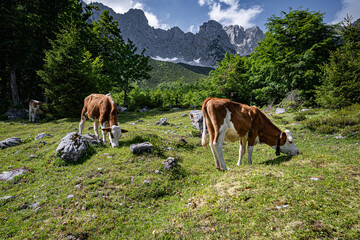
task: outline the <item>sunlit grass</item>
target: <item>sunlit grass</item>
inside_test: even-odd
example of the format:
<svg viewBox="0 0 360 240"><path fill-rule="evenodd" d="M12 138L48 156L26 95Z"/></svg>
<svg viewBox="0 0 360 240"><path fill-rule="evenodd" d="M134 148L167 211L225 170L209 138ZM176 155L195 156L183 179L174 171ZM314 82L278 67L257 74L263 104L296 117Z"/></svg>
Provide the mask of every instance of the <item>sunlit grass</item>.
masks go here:
<svg viewBox="0 0 360 240"><path fill-rule="evenodd" d="M14 198L0 200L0 239L63 239L70 235L82 239L220 239L319 239L323 238L356 239L360 234L360 213L359 192L360 160L359 139L352 135L338 139L331 135L323 134L304 127L303 120L294 125L294 113L285 114L272 120L282 129L291 129L301 154L293 157L282 155L277 157L274 150L264 145L256 145L253 155L253 165L236 166L238 155L238 143L225 144L224 149L226 164L232 170L225 172L217 172L210 149L202 147L192 127L188 116L182 117L188 110L166 112L152 111L145 113L123 113L119 115L121 127L129 131L121 137L119 148L112 148L108 145L95 147L93 154L77 164L67 164L55 156L55 149L67 132L76 131L79 119L63 119L47 123L31 124L25 122L0 122L1 141L9 137L20 137L24 142L18 146L0 150L0 172L25 167L31 171L8 182L0 181L1 197L10 196ZM148 140L156 147L153 153L134 155L130 153L130 144ZM169 157L177 157L178 167L168 172L161 163ZM314 114L305 115L308 120L334 113L314 110ZM167 117L169 126L156 126L156 122L163 117ZM35 141L36 135L44 132L54 136ZM85 126L85 133L92 133L92 124L89 120ZM39 208L35 211L32 207L35 202Z"/></svg>

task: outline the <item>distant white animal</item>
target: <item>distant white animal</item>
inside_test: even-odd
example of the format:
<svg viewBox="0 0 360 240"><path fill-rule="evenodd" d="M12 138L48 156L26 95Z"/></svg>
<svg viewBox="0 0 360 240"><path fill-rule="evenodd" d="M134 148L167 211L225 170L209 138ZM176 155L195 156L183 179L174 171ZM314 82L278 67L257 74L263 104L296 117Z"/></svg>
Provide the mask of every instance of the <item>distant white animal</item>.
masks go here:
<svg viewBox="0 0 360 240"><path fill-rule="evenodd" d="M227 170L223 155L223 144L224 140L231 142L239 140L240 144L238 166L242 164L242 159L245 154L246 143L248 145L248 164L252 164L251 156L253 151L253 147L258 143L264 143L276 149L276 155L280 155L280 152L291 155L297 155L299 151L294 143L293 138L289 130L282 131L271 122L262 111L256 107L234 102L227 99L211 98L207 98L203 103L202 107L203 117L203 122L202 145L206 147L206 128L210 136L209 143L210 147L214 156L217 169L222 170Z"/></svg>
<svg viewBox="0 0 360 240"><path fill-rule="evenodd" d="M30 100L29 103L29 122L35 122L36 115L39 114L37 115L43 114L43 111L41 110L41 106L46 103L36 100Z"/></svg>
<svg viewBox="0 0 360 240"><path fill-rule="evenodd" d="M100 122L103 138L103 142L106 143L106 132L108 132L111 145L115 147L119 146L119 140L122 134L129 131L122 129L118 124L118 110L116 105L112 98L108 95L96 94L91 94L84 99L84 104L81 115L81 120L79 124L79 131L81 135L85 124L86 117L94 121L94 131L98 141L99 140L98 127L99 122Z"/></svg>

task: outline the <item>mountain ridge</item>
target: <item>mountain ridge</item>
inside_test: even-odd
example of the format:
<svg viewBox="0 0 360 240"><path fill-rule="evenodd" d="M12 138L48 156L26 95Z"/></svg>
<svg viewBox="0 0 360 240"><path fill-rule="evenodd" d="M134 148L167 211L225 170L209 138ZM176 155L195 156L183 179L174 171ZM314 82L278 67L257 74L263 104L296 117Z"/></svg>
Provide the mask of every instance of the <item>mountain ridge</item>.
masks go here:
<svg viewBox="0 0 360 240"><path fill-rule="evenodd" d="M155 28L150 26L144 12L139 9L131 9L127 12L123 14L119 14L109 7L101 3L94 2L93 5L99 7L99 11L95 11L90 20L95 21L99 19L101 14L104 10L109 10L110 14L117 22L124 39L129 39L136 45L140 52L146 48L145 55L157 60L168 61L178 63L184 63L194 65L212 67L216 66L217 62L221 61L227 51L231 54L248 55L257 46L257 42L264 38L264 34L258 26L246 29L237 25L226 26L224 27L219 23L213 20L209 20L201 25L197 34L189 32L186 33L176 26L166 30Z"/></svg>

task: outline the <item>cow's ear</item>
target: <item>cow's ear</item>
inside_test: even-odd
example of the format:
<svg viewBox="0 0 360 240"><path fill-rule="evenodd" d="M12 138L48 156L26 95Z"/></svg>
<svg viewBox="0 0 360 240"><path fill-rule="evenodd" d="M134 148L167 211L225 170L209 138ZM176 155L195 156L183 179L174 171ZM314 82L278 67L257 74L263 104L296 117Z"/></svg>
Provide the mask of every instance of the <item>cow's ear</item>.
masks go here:
<svg viewBox="0 0 360 240"><path fill-rule="evenodd" d="M121 129L122 134L123 133L127 133L128 131L129 130Z"/></svg>
<svg viewBox="0 0 360 240"><path fill-rule="evenodd" d="M109 127L107 128L101 128L102 131L107 132L111 132L112 129Z"/></svg>
<svg viewBox="0 0 360 240"><path fill-rule="evenodd" d="M280 138L281 140L281 145L285 144L287 139L287 136L285 131L282 131Z"/></svg>

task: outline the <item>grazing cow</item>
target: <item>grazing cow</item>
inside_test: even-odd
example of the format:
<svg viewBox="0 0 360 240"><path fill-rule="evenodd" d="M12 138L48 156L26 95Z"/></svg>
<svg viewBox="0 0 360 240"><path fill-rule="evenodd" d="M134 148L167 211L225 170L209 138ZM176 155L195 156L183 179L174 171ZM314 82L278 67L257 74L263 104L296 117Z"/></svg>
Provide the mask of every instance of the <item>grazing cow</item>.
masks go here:
<svg viewBox="0 0 360 240"><path fill-rule="evenodd" d="M90 119L94 121L94 131L97 138L99 141L98 126L99 122L100 122L103 138L103 142L106 143L106 132L108 132L111 145L115 147L119 146L119 139L123 133L128 132L127 130L122 129L118 124L118 111L117 107L110 94L105 95L99 94L91 94L84 99L84 104L81 115L81 120L79 124L79 131L81 135L86 120L86 116Z"/></svg>
<svg viewBox="0 0 360 240"><path fill-rule="evenodd" d="M209 144L215 159L217 169L222 170L227 170L225 162L223 158L223 144L224 140L231 142L239 140L240 144L238 166L242 164L242 159L245 153L246 144L248 144L248 164L252 164L251 157L254 145L258 143L264 143L276 149L276 155L280 155L280 152L291 155L297 155L299 152L293 141L293 138L289 130L282 131L277 127L267 118L263 112L256 107L238 103L225 99L213 98L209 97L202 104L203 121L202 146L206 147L206 127L209 134Z"/></svg>
<svg viewBox="0 0 360 240"><path fill-rule="evenodd" d="M42 102L41 102L37 100L30 100L29 103L29 122L35 122L36 115L43 114L43 111L41 110L41 106L46 103Z"/></svg>

